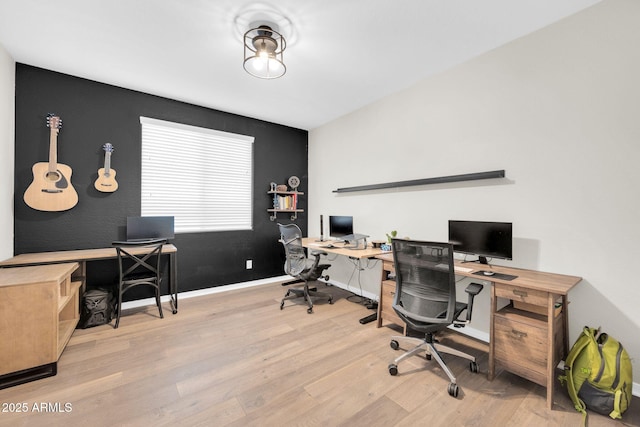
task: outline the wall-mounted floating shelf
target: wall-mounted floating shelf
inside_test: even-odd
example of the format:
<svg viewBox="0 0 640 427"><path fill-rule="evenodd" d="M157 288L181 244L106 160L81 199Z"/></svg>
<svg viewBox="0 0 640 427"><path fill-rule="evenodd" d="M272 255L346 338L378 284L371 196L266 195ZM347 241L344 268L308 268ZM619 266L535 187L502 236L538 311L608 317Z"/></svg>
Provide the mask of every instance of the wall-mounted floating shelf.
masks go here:
<svg viewBox="0 0 640 427"><path fill-rule="evenodd" d="M291 213L291 221L296 221L298 212L304 212L303 208L298 210L297 206L298 196L304 194L303 192L293 191L268 191L267 193L274 197L274 209L267 209L267 211L271 213L270 220L273 221L277 218L277 213Z"/></svg>
<svg viewBox="0 0 640 427"><path fill-rule="evenodd" d="M482 172L475 173L420 179L385 183L359 186L339 188L333 191L334 193L338 193L362 191L383 189L435 184L488 179L505 177L505 170L498 170L494 171Z"/></svg>

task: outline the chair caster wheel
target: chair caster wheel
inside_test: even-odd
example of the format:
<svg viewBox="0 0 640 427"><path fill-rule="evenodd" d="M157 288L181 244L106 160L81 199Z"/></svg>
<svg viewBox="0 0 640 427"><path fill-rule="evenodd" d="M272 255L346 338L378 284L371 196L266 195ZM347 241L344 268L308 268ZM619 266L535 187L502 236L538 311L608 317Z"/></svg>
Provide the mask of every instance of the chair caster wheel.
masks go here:
<svg viewBox="0 0 640 427"><path fill-rule="evenodd" d="M280 305L280 310L283 310L284 306L284 301L282 301Z"/></svg>
<svg viewBox="0 0 640 427"><path fill-rule="evenodd" d="M471 361L470 364L469 368L472 373L478 373L478 365L475 361Z"/></svg>
<svg viewBox="0 0 640 427"><path fill-rule="evenodd" d="M313 308L308 308L307 311L307 313L311 314L312 312L313 314Z"/></svg>
<svg viewBox="0 0 640 427"><path fill-rule="evenodd" d="M425 355L426 360L430 360L428 361L432 360L432 355L428 353L426 354Z"/></svg>
<svg viewBox="0 0 640 427"><path fill-rule="evenodd" d="M398 372L397 365L393 364L390 364L388 367L389 373L390 375L395 376L396 376Z"/></svg>
<svg viewBox="0 0 640 427"><path fill-rule="evenodd" d="M331 305L333 304L333 300L331 298L329 301L330 306Z"/></svg>
<svg viewBox="0 0 640 427"><path fill-rule="evenodd" d="M448 387L448 394L453 397L456 398L458 397L459 391L459 387L454 383L450 383Z"/></svg>
<svg viewBox="0 0 640 427"><path fill-rule="evenodd" d="M394 350L398 350L399 349L399 345L398 341L394 340L393 339L390 343L390 347Z"/></svg>

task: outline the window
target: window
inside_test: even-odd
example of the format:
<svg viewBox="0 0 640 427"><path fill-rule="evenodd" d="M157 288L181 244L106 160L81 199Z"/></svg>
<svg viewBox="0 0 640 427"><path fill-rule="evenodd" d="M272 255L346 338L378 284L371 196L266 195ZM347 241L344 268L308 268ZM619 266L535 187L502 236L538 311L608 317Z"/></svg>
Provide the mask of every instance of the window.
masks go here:
<svg viewBox="0 0 640 427"><path fill-rule="evenodd" d="M141 196L141 216L175 216L175 233L232 230L252 230L252 161L253 137L164 121L140 116L142 133Z"/></svg>

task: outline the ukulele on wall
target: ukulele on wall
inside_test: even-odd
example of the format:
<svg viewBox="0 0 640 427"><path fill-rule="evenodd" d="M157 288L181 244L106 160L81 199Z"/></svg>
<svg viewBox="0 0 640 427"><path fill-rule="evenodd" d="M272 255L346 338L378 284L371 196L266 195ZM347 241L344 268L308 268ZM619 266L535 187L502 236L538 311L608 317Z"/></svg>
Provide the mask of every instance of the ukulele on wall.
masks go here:
<svg viewBox="0 0 640 427"><path fill-rule="evenodd" d="M33 176L33 181L27 189L23 197L26 204L34 209L42 211L64 211L72 208L78 203L78 195L71 183L72 169L68 166L63 164L57 163L57 137L62 125L62 120L57 116L51 113L47 117L47 125L50 129L49 162L41 162L34 164L32 168Z"/></svg>
<svg viewBox="0 0 640 427"><path fill-rule="evenodd" d="M118 184L115 179L116 174L116 170L110 167L111 155L114 149L113 145L109 143L105 143L102 148L105 152L104 168L98 168L98 177L95 182L94 185L97 190L103 192L115 192L118 188Z"/></svg>

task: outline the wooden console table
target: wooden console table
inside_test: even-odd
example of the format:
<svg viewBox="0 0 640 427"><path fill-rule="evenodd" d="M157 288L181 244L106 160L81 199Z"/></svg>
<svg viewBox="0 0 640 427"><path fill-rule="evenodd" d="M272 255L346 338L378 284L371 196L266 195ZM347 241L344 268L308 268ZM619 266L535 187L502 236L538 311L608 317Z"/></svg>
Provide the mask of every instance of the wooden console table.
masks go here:
<svg viewBox="0 0 640 427"><path fill-rule="evenodd" d="M456 262L456 274L478 280L491 282L491 307L488 379L493 380L498 365L509 371L543 386L547 389L546 399L548 407L552 409L555 384L555 370L557 365L569 352L568 333L568 292L582 280L580 277L498 266ZM383 261L383 275L378 316L378 328L385 319L401 325L391 306L395 291L395 281L385 279L385 271L393 271L393 255L389 253L375 257ZM498 306L499 298L508 301L506 306ZM482 274L488 269L496 274L489 276ZM500 275L515 276L511 280Z"/></svg>

